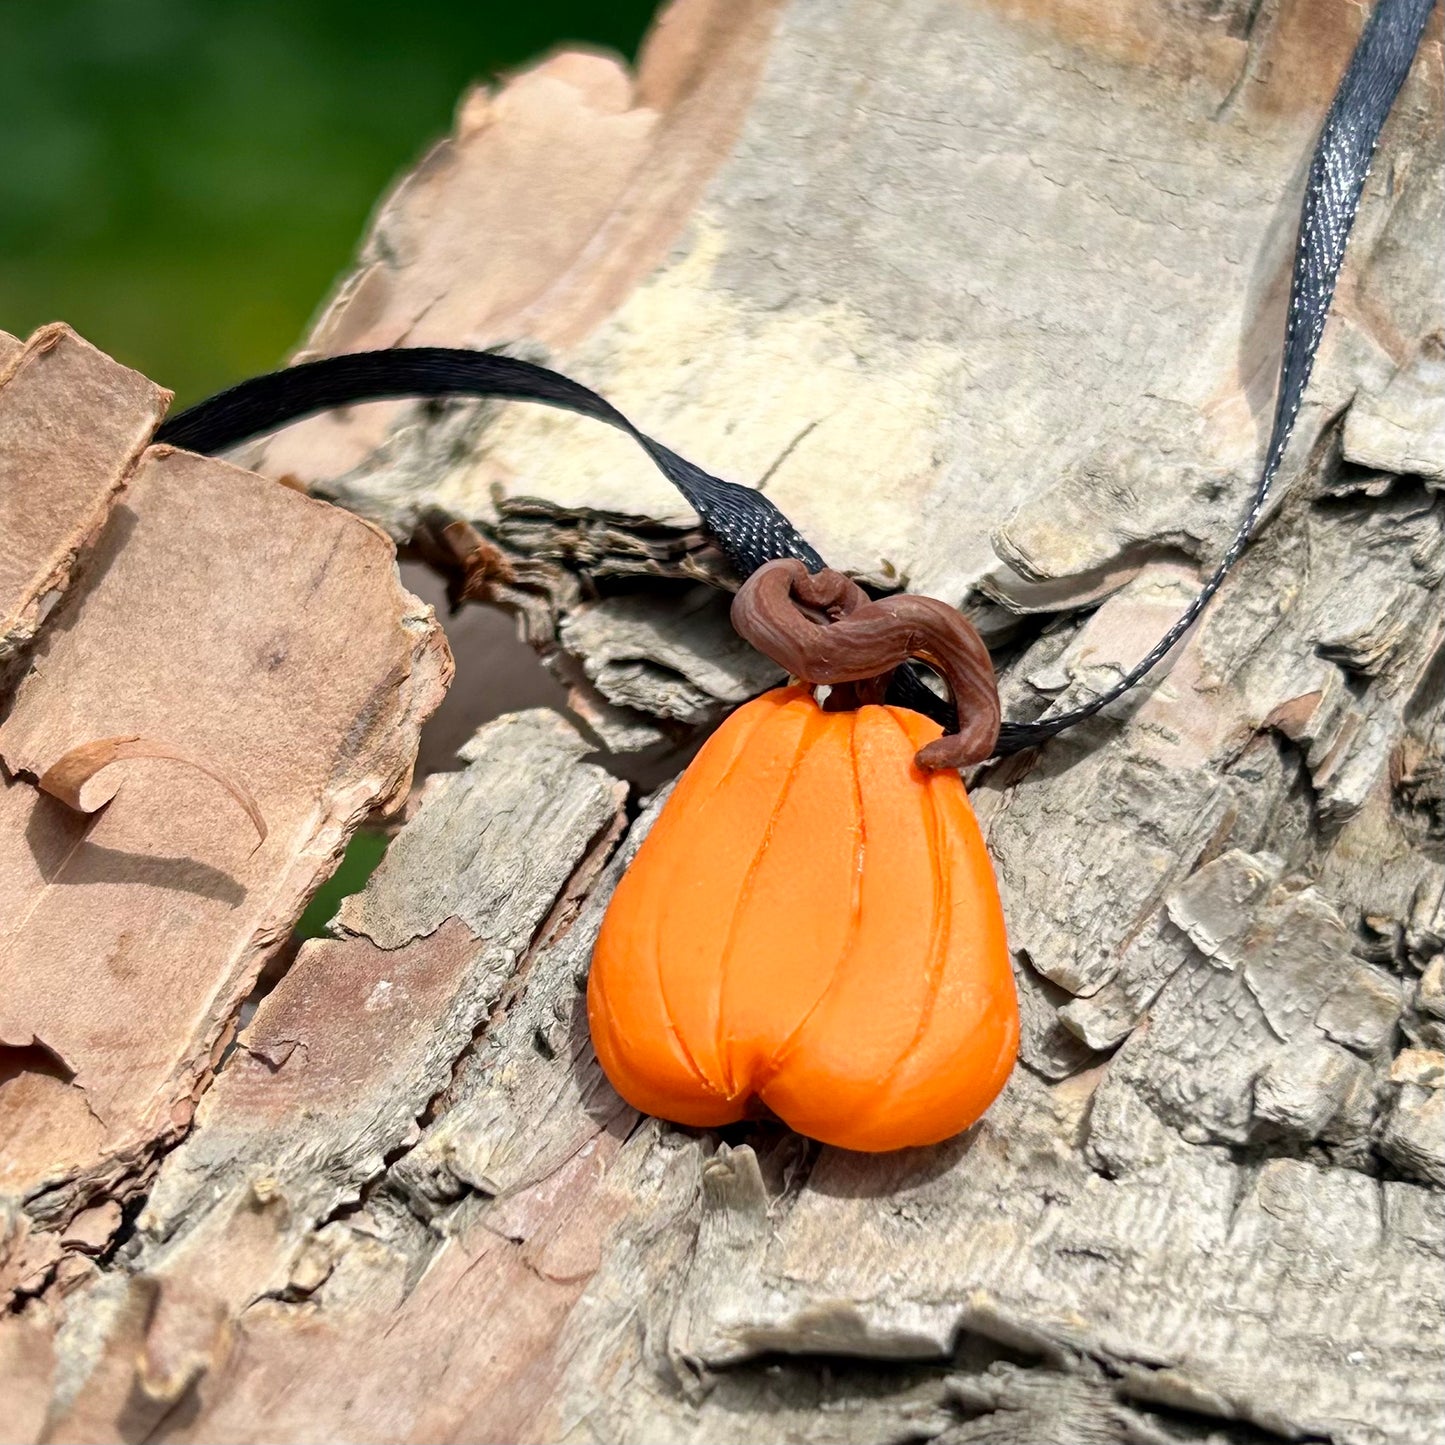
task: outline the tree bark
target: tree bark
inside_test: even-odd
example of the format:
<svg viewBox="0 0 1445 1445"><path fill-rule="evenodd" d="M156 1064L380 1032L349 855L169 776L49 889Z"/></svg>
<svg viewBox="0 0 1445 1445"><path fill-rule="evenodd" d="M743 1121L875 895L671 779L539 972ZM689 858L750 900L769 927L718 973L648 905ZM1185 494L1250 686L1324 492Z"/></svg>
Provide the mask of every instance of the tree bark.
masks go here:
<svg viewBox="0 0 1445 1445"><path fill-rule="evenodd" d="M879 1157L821 1149L769 1123L699 1134L636 1116L601 1079L587 1039L582 988L600 915L660 802L629 808L628 753L691 741L774 676L728 632L721 563L678 498L624 438L543 408L384 404L304 423L239 458L339 502L454 573L458 588L510 606L571 695L578 722L535 710L490 723L422 792L377 873L264 999L104 1263L67 1295L49 1289L0 1330L0 1369L37 1385L30 1438L159 1440L1434 1441L1445 1423L1445 757L1445 392L1441 37L1438 13L1383 139L1289 459L1259 537L1191 635L1135 695L1042 749L978 771L972 793L999 871L1024 1014L1021 1066L981 1125L948 1145ZM603 390L643 428L720 475L761 484L836 567L963 605L996 649L1008 717L1083 701L1148 651L1230 535L1262 458L1306 156L1363 18L1345 3L1127 4L683 0L664 15L633 79L610 59L563 54L462 106L458 127L381 206L360 262L320 318L306 354L399 344L507 345Z"/></svg>

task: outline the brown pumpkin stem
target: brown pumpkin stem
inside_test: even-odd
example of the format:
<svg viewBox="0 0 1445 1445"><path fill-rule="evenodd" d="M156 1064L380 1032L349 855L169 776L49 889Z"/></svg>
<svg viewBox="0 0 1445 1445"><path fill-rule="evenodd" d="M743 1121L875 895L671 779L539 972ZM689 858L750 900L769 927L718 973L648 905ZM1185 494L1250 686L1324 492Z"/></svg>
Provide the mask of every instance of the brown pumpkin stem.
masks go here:
<svg viewBox="0 0 1445 1445"><path fill-rule="evenodd" d="M1002 714L990 656L975 628L958 611L935 599L905 594L873 600L849 578L827 569L811 574L801 561L779 558L752 572L734 599L731 616L736 632L790 673L813 685L853 685L840 699L847 706L882 700L893 671L909 658L919 659L941 674L951 692L959 720L958 730L923 747L915 757L920 768L959 768L991 756L997 741Z"/></svg>

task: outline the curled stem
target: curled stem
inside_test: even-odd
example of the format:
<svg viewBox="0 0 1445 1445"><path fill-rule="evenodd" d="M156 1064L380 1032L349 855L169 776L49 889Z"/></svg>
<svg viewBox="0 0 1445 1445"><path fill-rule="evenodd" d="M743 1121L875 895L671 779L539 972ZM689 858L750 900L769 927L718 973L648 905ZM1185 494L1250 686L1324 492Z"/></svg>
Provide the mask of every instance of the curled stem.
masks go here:
<svg viewBox="0 0 1445 1445"><path fill-rule="evenodd" d="M737 633L792 674L811 684L852 685L842 699L846 706L882 700L893 671L910 657L924 662L942 677L951 691L959 719L958 730L923 747L915 757L920 768L959 768L991 756L997 741L1002 714L990 656L975 628L958 611L935 599L905 594L874 600L846 576L828 569L810 573L801 561L780 558L753 571L734 599L731 616Z"/></svg>

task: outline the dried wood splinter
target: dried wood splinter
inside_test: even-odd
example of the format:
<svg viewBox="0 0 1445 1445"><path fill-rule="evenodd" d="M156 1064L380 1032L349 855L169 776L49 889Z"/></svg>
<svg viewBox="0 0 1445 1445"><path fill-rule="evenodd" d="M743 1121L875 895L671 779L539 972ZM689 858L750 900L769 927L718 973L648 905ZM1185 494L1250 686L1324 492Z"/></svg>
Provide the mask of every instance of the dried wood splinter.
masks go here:
<svg viewBox="0 0 1445 1445"><path fill-rule="evenodd" d="M258 834L257 849L266 840L267 826L255 800L249 791L207 762L168 744L134 735L122 735L81 744L68 750L41 775L39 788L78 812L94 812L114 798L114 789L99 798L82 799L82 794L87 784L111 764L128 759L159 759L179 762L198 770L217 782L245 813Z"/></svg>

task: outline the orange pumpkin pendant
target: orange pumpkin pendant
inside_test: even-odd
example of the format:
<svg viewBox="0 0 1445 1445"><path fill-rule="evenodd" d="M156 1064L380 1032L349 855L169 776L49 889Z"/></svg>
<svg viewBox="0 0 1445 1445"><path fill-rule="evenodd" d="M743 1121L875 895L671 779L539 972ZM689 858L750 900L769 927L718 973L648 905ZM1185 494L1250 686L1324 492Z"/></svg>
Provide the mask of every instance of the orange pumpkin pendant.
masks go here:
<svg viewBox="0 0 1445 1445"><path fill-rule="evenodd" d="M940 739L940 725L906 708L866 704L849 711L824 711L807 684L778 689L738 709L709 740L679 782L614 895L595 946L587 995L592 1040L606 1076L629 1104L679 1124L712 1127L741 1119L762 1105L798 1131L842 1148L877 1151L938 1142L974 1124L1001 1090L1017 1055L1018 1012L1001 906L989 857L958 772L921 769L914 756Z"/></svg>
<svg viewBox="0 0 1445 1445"><path fill-rule="evenodd" d="M975 1123L998 1093L1015 1062L1018 1014L1000 899L982 838L957 772L921 772L913 754L942 730L920 714L884 705L827 713L801 685L774 691L736 711L702 749L676 788L613 897L594 951L587 1001L592 1035L602 1068L623 1098L640 1109L685 1125L714 1126L742 1119L755 1098L797 1131L837 1146L871 1152L940 1141Z"/></svg>

